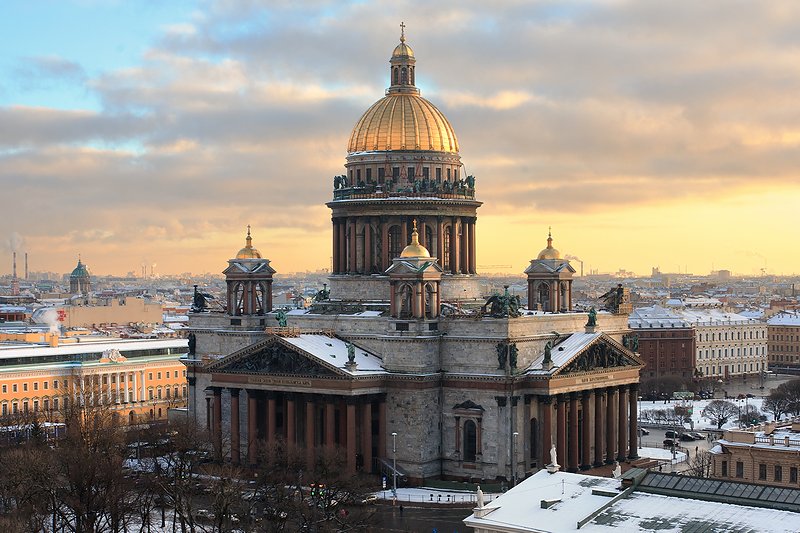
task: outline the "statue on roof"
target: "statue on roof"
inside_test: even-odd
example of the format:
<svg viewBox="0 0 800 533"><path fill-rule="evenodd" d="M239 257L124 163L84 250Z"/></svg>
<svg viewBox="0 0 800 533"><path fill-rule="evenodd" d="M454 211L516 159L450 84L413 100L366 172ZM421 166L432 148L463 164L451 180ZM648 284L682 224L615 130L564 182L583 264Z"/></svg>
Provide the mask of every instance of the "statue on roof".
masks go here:
<svg viewBox="0 0 800 533"><path fill-rule="evenodd" d="M347 341L346 345L347 349L348 363L352 364L353 363L355 362L355 348L353 344Z"/></svg>
<svg viewBox="0 0 800 533"><path fill-rule="evenodd" d="M198 285L194 285L194 289L193 302L191 307L191 311L199 313L205 311L207 304L205 296L200 292L198 290Z"/></svg>
<svg viewBox="0 0 800 533"><path fill-rule="evenodd" d="M283 327L281 328L287 327L287 315L285 311L286 310L280 309L276 312L276 320L278 321L279 327Z"/></svg>
<svg viewBox="0 0 800 533"><path fill-rule="evenodd" d="M597 313L594 307L591 307L588 313L588 319L586 325L588 327L595 327L597 324Z"/></svg>
<svg viewBox="0 0 800 533"><path fill-rule="evenodd" d="M624 302L625 304L625 292L621 283L618 286L610 290L601 296L600 299L603 300L605 309L613 313L617 313Z"/></svg>
<svg viewBox="0 0 800 533"><path fill-rule="evenodd" d="M323 283L323 288L317 292L313 298L313 302L319 302L331 299L330 298L330 291L327 287L327 283Z"/></svg>
<svg viewBox="0 0 800 533"><path fill-rule="evenodd" d="M545 344L544 351L544 355L543 364L548 365L546 364L551 364L552 366L552 343L553 342L549 341Z"/></svg>
<svg viewBox="0 0 800 533"><path fill-rule="evenodd" d="M196 355L196 337L194 333L189 333L188 338L188 355L192 356Z"/></svg>
<svg viewBox="0 0 800 533"><path fill-rule="evenodd" d="M496 318L514 318L520 316L521 301L519 295L509 295L508 286L505 286L504 294L500 295L491 295L481 309L483 313Z"/></svg>

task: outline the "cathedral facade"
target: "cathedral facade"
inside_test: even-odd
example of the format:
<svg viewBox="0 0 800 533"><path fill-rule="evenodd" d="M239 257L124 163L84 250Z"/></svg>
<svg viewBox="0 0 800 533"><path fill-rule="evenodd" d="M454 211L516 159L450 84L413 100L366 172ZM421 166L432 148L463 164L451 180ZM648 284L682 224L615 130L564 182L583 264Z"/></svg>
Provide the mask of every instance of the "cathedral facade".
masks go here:
<svg viewBox="0 0 800 533"><path fill-rule="evenodd" d="M220 459L243 465L256 463L262 443L280 441L312 458L320 446L341 449L349 470L390 474L395 456L398 474L414 482L429 479L519 479L552 461L551 447L563 468L572 471L636 457L636 400L641 360L627 348L628 318L624 305L596 313L574 312L572 305L572 267L552 245L552 236L525 270L528 280L528 309L510 294L483 295L476 267L476 179L463 173L456 134L446 117L415 87L416 58L404 35L390 56L389 89L359 120L350 135L345 173L335 177L331 202L333 266L329 290L321 290L309 310L273 310L270 297L273 268L252 245L252 237L224 271L229 285L225 312L194 312L189 320L193 339L188 362L190 416L209 427Z"/></svg>

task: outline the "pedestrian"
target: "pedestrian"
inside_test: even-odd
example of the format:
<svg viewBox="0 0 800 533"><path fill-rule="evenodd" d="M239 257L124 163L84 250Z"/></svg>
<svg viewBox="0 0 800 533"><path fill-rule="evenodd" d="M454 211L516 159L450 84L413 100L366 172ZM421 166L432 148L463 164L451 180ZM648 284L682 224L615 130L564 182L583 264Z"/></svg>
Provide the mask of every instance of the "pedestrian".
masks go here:
<svg viewBox="0 0 800 533"><path fill-rule="evenodd" d="M696 446L696 451L695 449L696 455L697 456L699 448L699 446Z"/></svg>
<svg viewBox="0 0 800 533"><path fill-rule="evenodd" d="M401 504L399 509L400 511L401 517L403 514L404 508L402 504Z"/></svg>

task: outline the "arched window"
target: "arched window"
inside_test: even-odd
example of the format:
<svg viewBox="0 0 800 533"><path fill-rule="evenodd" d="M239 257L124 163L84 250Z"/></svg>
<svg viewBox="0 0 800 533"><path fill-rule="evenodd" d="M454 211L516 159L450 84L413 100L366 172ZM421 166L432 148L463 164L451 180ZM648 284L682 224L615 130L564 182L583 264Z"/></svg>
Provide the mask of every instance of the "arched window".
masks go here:
<svg viewBox="0 0 800 533"><path fill-rule="evenodd" d="M407 318L411 317L411 306L412 290L411 285L405 284L400 288L399 295L399 304L400 306L398 314L399 318Z"/></svg>
<svg viewBox="0 0 800 533"><path fill-rule="evenodd" d="M393 85L397 85L399 81L399 70L396 66L393 70Z"/></svg>
<svg viewBox="0 0 800 533"><path fill-rule="evenodd" d="M255 310L257 315L261 315L265 314L265 308L267 300L266 293L266 284L262 282L259 282L256 287L256 295Z"/></svg>
<svg viewBox="0 0 800 533"><path fill-rule="evenodd" d="M388 232L388 240L389 240L387 248L388 252L388 260L387 265L391 265L393 259L399 257L401 252L405 245L406 244L401 243L401 231L399 225L392 225Z"/></svg>
<svg viewBox="0 0 800 533"><path fill-rule="evenodd" d="M242 283L238 283L234 286L233 295L233 305L234 307L231 314L235 316L243 315L244 297L244 287Z"/></svg>
<svg viewBox="0 0 800 533"><path fill-rule="evenodd" d="M548 283L541 283L538 290L539 294L539 303L543 311L551 311L550 306L550 288Z"/></svg>
<svg viewBox="0 0 800 533"><path fill-rule="evenodd" d="M451 267L450 262L451 252L450 254L451 245L450 238L451 230L449 226L444 228L443 238L443 258L439 258L442 263L442 268L446 271L450 271Z"/></svg>
<svg viewBox="0 0 800 533"><path fill-rule="evenodd" d="M432 318L438 315L438 311L435 307L436 301L434 286L429 283L425 285L424 298L425 296L425 317Z"/></svg>
<svg viewBox="0 0 800 533"><path fill-rule="evenodd" d="M477 427L474 421L468 420L464 422L463 437L463 441L464 461L471 462L476 462L477 442Z"/></svg>
<svg viewBox="0 0 800 533"><path fill-rule="evenodd" d="M560 285L560 310L565 312L568 308L568 296L567 283L563 282Z"/></svg>
<svg viewBox="0 0 800 533"><path fill-rule="evenodd" d="M403 84L408 84L408 75L406 67L402 67L401 70L400 79L400 83Z"/></svg>

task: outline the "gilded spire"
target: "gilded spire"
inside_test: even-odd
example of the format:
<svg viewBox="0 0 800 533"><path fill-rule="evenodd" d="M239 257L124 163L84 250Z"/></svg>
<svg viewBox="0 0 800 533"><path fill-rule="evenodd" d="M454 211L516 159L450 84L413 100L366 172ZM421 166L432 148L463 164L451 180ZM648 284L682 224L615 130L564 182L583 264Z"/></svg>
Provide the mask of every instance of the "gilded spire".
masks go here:
<svg viewBox="0 0 800 533"><path fill-rule="evenodd" d="M400 39L401 42L405 42L405 37L404 33L405 25L403 21L402 20L400 26L401 30L401 34Z"/></svg>
<svg viewBox="0 0 800 533"><path fill-rule="evenodd" d="M251 229L250 225L247 225L246 246L240 250L237 254L236 259L261 259L262 257L259 251L252 246L252 242Z"/></svg>
<svg viewBox="0 0 800 533"><path fill-rule="evenodd" d="M547 248L552 248L552 241L551 228L549 225L548 230Z"/></svg>
<svg viewBox="0 0 800 533"><path fill-rule="evenodd" d="M415 219L414 218L412 223L413 225L411 237L411 244L414 245L419 245L418 235L417 224L417 220Z"/></svg>

